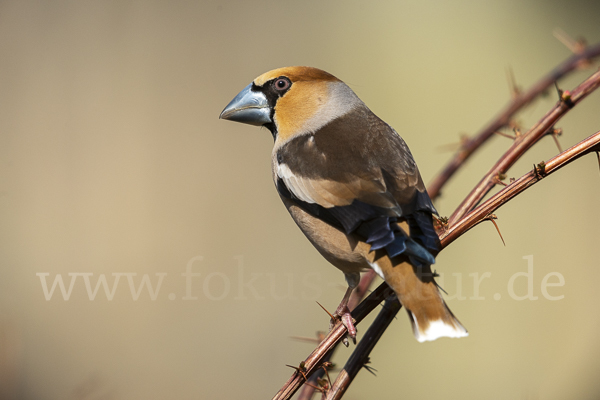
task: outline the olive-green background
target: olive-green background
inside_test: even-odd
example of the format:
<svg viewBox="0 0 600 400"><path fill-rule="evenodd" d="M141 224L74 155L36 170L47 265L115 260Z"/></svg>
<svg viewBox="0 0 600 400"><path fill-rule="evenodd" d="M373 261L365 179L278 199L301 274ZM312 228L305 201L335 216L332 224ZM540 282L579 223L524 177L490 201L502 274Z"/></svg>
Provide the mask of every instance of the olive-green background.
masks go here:
<svg viewBox="0 0 600 400"><path fill-rule="evenodd" d="M393 126L407 141L428 183L450 157L447 144L457 143L460 134L473 134L496 114L510 98L505 72L511 66L518 83L525 88L571 54L552 34L555 27L594 43L600 41L599 6L595 1L291 1L4 1L0 8L0 399L269 399L293 372L284 364L298 364L314 346L291 339L327 329L328 320L315 301L333 310L344 292L344 277L317 254L288 216L273 187L270 170L271 137L267 130L217 119L220 112L236 93L262 72L284 65L309 65L323 68L347 82L375 113ZM440 254L436 268L443 276L451 308L469 330L469 338L416 343L403 310L370 356L378 377L362 372L345 398L412 399L596 399L600 394L600 318L597 305L600 177L594 155L580 160L524 193L497 212L506 248L490 223L480 225ZM136 287L147 273L155 289L161 273L163 281L154 301L145 287L134 301L126 275L122 275L111 302L101 289L93 301L88 298L82 276L76 276L68 301L57 290L47 302L38 273L46 273L49 286L60 273L69 288L69 273L92 273L92 289L100 274L129 274ZM449 183L436 207L447 216L509 144L511 140L497 136ZM565 148L600 130L600 92L593 94L558 124L565 130L560 140ZM508 173L517 178L558 151L551 138L545 138ZM553 105L557 95L553 92L527 109L518 118L525 130ZM528 270L527 256L532 256L532 294L537 300L516 300L528 292L527 277L516 275L513 297L509 291L511 277ZM551 272L562 275L565 285L546 288L549 296L565 298L553 301L543 296L542 281ZM587 69L560 83L570 90L592 72ZM186 299L186 265L201 276L191 278L191 299ZM335 361L342 364L351 350L341 349ZM485 275L477 291L472 284ZM555 274L546 283L559 282Z"/></svg>

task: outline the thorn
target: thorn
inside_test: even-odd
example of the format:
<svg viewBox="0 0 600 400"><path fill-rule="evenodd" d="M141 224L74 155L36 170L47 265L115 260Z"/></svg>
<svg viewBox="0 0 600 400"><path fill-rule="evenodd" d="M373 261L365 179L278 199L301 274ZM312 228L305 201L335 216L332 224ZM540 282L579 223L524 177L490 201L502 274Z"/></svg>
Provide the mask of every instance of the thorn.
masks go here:
<svg viewBox="0 0 600 400"><path fill-rule="evenodd" d="M329 315L332 320L335 320L335 317L323 306L317 301L316 303Z"/></svg>
<svg viewBox="0 0 600 400"><path fill-rule="evenodd" d="M563 151L563 150L558 139L558 135L559 137L562 133L562 129L558 128L560 129L553 129L551 134L554 141L560 153L564 152Z"/></svg>
<svg viewBox="0 0 600 400"><path fill-rule="evenodd" d="M306 385L312 388L317 391L321 391L323 390L319 388L314 385L313 385L309 382L305 382L305 386Z"/></svg>
<svg viewBox="0 0 600 400"><path fill-rule="evenodd" d="M444 216L441 217L434 214L432 214L433 221L434 223L434 227L437 229L444 229L447 227L449 219L448 217Z"/></svg>
<svg viewBox="0 0 600 400"><path fill-rule="evenodd" d="M599 170L600 168L600 152L596 151L596 153L599 165Z"/></svg>
<svg viewBox="0 0 600 400"><path fill-rule="evenodd" d="M367 365L364 365L363 367L374 376L378 376L376 374L377 370L374 368Z"/></svg>
<svg viewBox="0 0 600 400"><path fill-rule="evenodd" d="M554 82L558 95L559 101L562 101L563 94L563 90L559 88L557 81Z"/></svg>
<svg viewBox="0 0 600 400"><path fill-rule="evenodd" d="M318 386L322 387L327 385L327 381L323 378L317 378L317 380Z"/></svg>
<svg viewBox="0 0 600 400"><path fill-rule="evenodd" d="M449 152L458 150L461 146L460 143L449 143L437 146L436 145L436 150L439 152Z"/></svg>
<svg viewBox="0 0 600 400"><path fill-rule="evenodd" d="M449 218L447 216L439 217L435 215L432 216L443 225L447 225L449 220Z"/></svg>
<svg viewBox="0 0 600 400"><path fill-rule="evenodd" d="M551 135L560 153L564 152L558 140L558 137L562 135L563 131L562 128L557 128L553 126L546 131L545 135Z"/></svg>
<svg viewBox="0 0 600 400"><path fill-rule="evenodd" d="M297 336L291 336L290 338L295 340L307 342L314 343L319 343L318 339L314 338L305 337Z"/></svg>
<svg viewBox="0 0 600 400"><path fill-rule="evenodd" d="M515 138L519 138L521 135L521 131L519 127L520 126L515 126L513 127L513 131L515 134Z"/></svg>
<svg viewBox="0 0 600 400"><path fill-rule="evenodd" d="M444 232L447 229L449 218L445 216L441 217L439 217L434 214L432 215L434 222L434 228L436 231L440 231Z"/></svg>
<svg viewBox="0 0 600 400"><path fill-rule="evenodd" d="M329 361L326 361L322 363L321 368L324 368L326 372L328 369L332 369L336 367L337 366L333 363Z"/></svg>
<svg viewBox="0 0 600 400"><path fill-rule="evenodd" d="M448 295L447 291L442 288L435 280L434 282L438 289L445 293L447 295ZM435 277L439 277L439 275L435 269L433 272L433 276Z"/></svg>
<svg viewBox="0 0 600 400"><path fill-rule="evenodd" d="M297 336L291 336L291 339L307 342L313 343L317 343L318 344L322 342L325 337L324 333L320 331L319 330L316 334L316 338Z"/></svg>
<svg viewBox="0 0 600 400"><path fill-rule="evenodd" d="M512 67L508 66L507 69L507 77L512 98L514 99L520 96L521 92L522 92L521 88L517 85Z"/></svg>
<svg viewBox="0 0 600 400"><path fill-rule="evenodd" d="M494 214L490 214L484 219L486 219L492 222L494 225L502 241L504 246L506 246L506 245L501 233L497 224L495 221L497 218L498 217Z"/></svg>
<svg viewBox="0 0 600 400"><path fill-rule="evenodd" d="M500 172L493 178L493 182L496 184L500 184L504 186L507 186L507 184L502 181L505 179L506 179L506 174Z"/></svg>
<svg viewBox="0 0 600 400"><path fill-rule="evenodd" d="M342 342L345 347L349 347L349 342L347 336L344 336L342 340Z"/></svg>
<svg viewBox="0 0 600 400"><path fill-rule="evenodd" d="M450 143L437 146L437 150L441 152L444 152L461 150L464 148L469 139L468 135L464 133L460 134L459 135L459 142L457 143Z"/></svg>
<svg viewBox="0 0 600 400"><path fill-rule="evenodd" d="M538 180L540 180L546 176L545 166L546 168L546 166L544 161L543 161L536 165L534 163L534 167L533 172Z"/></svg>
<svg viewBox="0 0 600 400"><path fill-rule="evenodd" d="M376 376L376 374L377 370L369 365L367 365L371 363L370 358L367 358L367 359L363 365L364 368L374 376Z"/></svg>
<svg viewBox="0 0 600 400"><path fill-rule="evenodd" d="M536 168L539 174L543 177L546 175L545 166L546 166L544 161L541 161L540 163L536 165Z"/></svg>
<svg viewBox="0 0 600 400"><path fill-rule="evenodd" d="M305 380L308 380L306 375L306 371L305 362L304 361L300 362L300 363L298 367L286 364L286 366L296 370L296 372L302 375Z"/></svg>
<svg viewBox="0 0 600 400"><path fill-rule="evenodd" d="M328 391L331 386L331 384L330 380L322 378L317 378L317 384L321 389L322 392L325 393Z"/></svg>
<svg viewBox="0 0 600 400"><path fill-rule="evenodd" d="M334 367L334 364L328 361L325 361L321 366L321 367L324 371L328 381L330 388L332 385L331 380L329 375L328 370L329 369Z"/></svg>
<svg viewBox="0 0 600 400"><path fill-rule="evenodd" d="M553 128L551 134L557 136L557 137L561 136L563 132L562 128Z"/></svg>
<svg viewBox="0 0 600 400"><path fill-rule="evenodd" d="M495 134L508 138L514 140L516 139L516 134L515 136L511 135L505 133L500 131L496 131Z"/></svg>
<svg viewBox="0 0 600 400"><path fill-rule="evenodd" d="M555 28L552 34L572 52L577 55L580 55L584 53L586 46L586 40L582 38L576 40L571 37L565 32L560 28Z"/></svg>

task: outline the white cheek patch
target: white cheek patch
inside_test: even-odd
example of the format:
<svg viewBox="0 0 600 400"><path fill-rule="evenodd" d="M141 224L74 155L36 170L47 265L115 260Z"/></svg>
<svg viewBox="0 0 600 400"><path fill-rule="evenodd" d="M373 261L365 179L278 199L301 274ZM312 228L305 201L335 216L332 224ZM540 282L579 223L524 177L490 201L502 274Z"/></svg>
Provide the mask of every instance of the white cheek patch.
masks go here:
<svg viewBox="0 0 600 400"><path fill-rule="evenodd" d="M288 166L284 163L279 163L277 166L277 176L282 179L287 188L291 191L294 196L300 200L311 204L316 203L314 199L309 195L306 189L302 185L300 180L298 180Z"/></svg>

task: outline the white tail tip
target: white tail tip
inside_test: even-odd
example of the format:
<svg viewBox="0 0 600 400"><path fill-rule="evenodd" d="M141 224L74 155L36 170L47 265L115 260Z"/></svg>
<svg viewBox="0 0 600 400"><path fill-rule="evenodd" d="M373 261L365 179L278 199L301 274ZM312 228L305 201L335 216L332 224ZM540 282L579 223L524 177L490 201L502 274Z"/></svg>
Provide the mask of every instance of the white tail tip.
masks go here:
<svg viewBox="0 0 600 400"><path fill-rule="evenodd" d="M413 328L414 334L418 342L432 341L442 337L459 338L469 336L467 331L457 320L453 320L454 324L445 321L441 319L433 321L429 321L429 326L423 330L419 329L416 319L413 319L414 323Z"/></svg>

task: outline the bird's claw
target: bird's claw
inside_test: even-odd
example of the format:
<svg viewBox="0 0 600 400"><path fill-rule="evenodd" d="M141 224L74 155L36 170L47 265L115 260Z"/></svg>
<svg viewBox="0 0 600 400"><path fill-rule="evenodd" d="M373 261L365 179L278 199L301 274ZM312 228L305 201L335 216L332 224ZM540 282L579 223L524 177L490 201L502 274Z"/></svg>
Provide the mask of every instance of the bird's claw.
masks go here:
<svg viewBox="0 0 600 400"><path fill-rule="evenodd" d="M330 323L330 331L337 322L337 321L341 321L343 325L347 328L348 335L352 340L355 345L356 343L356 338L357 330L354 324L356 322L353 318L347 306L342 308L338 308L335 313L334 313Z"/></svg>
<svg viewBox="0 0 600 400"><path fill-rule="evenodd" d="M355 320L354 320L349 312L345 312L341 317L341 321L345 325L348 331L348 335L352 340L355 345L356 343L356 337L357 331L355 325L354 327Z"/></svg>

